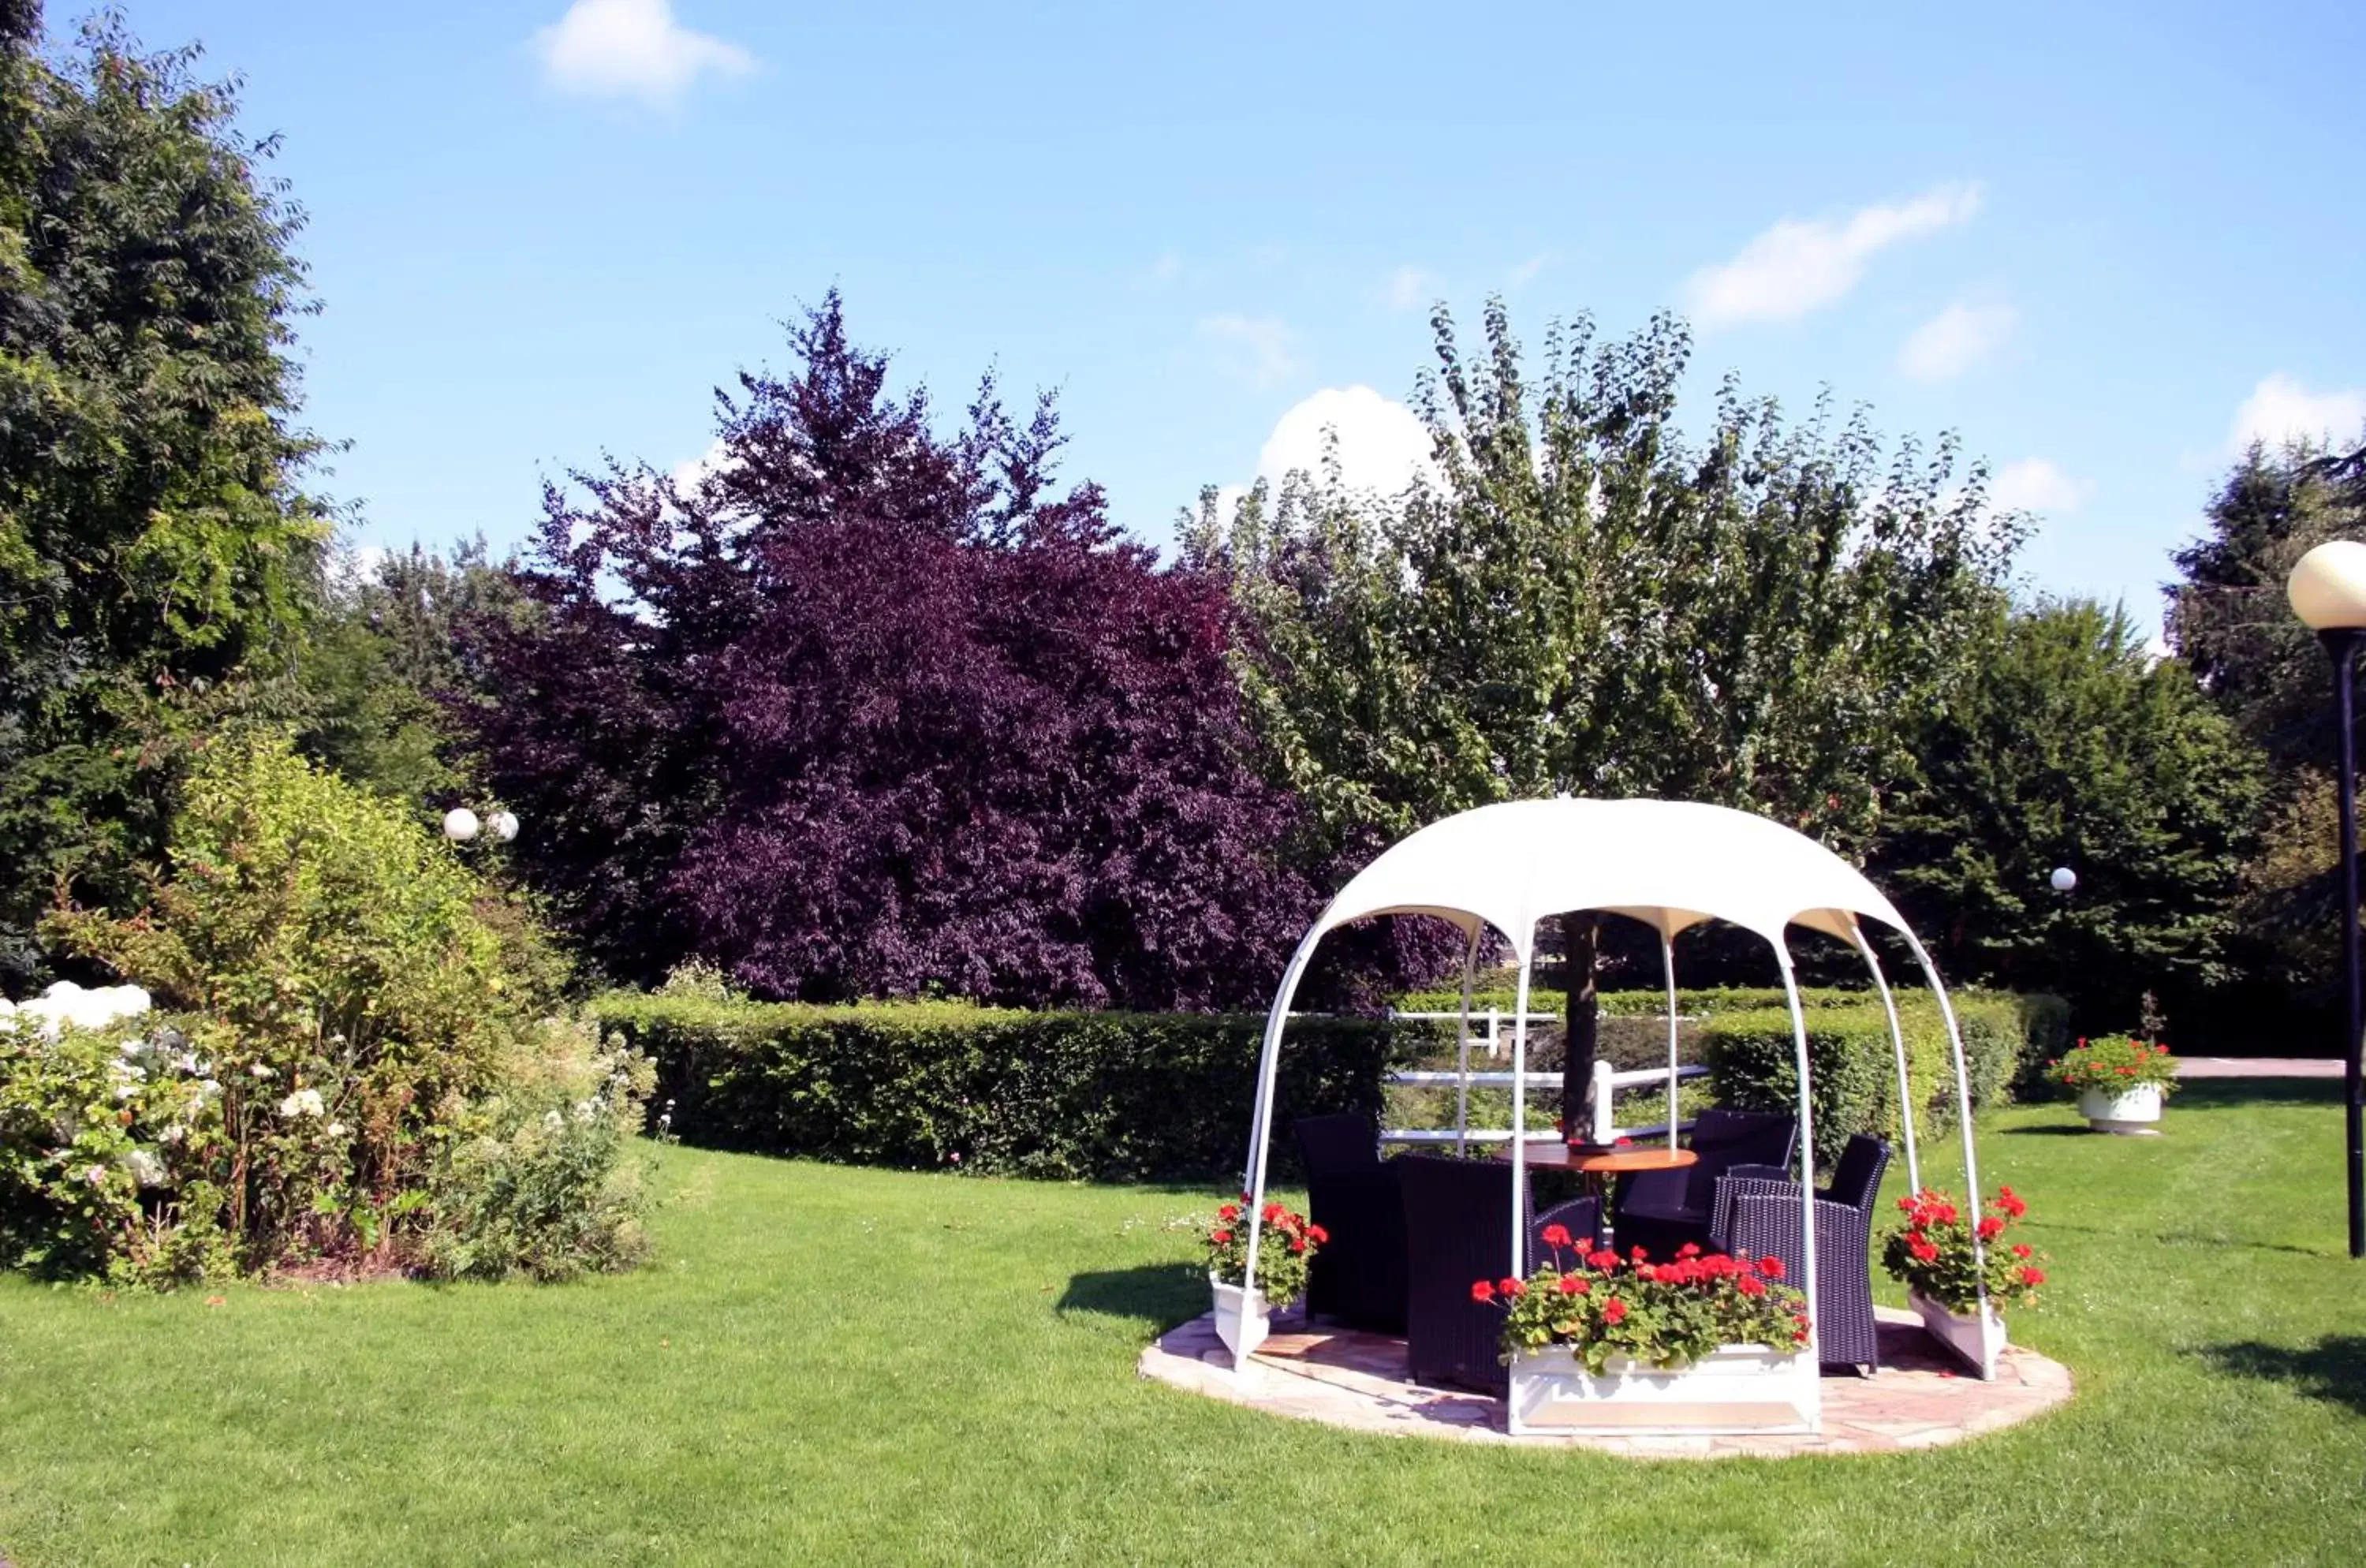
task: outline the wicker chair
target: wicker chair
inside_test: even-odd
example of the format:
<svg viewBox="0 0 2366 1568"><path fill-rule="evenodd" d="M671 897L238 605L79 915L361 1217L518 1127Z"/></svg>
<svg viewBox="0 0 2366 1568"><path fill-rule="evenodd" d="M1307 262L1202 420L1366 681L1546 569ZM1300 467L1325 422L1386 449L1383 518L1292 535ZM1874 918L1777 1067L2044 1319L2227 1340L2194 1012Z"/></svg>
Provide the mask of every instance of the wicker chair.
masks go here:
<svg viewBox="0 0 2366 1568"><path fill-rule="evenodd" d="M1377 1125L1369 1118L1355 1114L1299 1118L1292 1129L1306 1172L1310 1220L1327 1231L1330 1240L1318 1249L1310 1269L1306 1300L1307 1313L1350 1325L1389 1334L1404 1333L1406 1307L1406 1257L1403 1213L1394 1162L1380 1160Z"/></svg>
<svg viewBox="0 0 2366 1568"><path fill-rule="evenodd" d="M1505 1162L1406 1155L1387 1163L1398 1169L1403 1202L1408 1285L1406 1331L1410 1376L1419 1383L1450 1383L1501 1394L1508 1390L1508 1376L1500 1359L1502 1308L1471 1300L1472 1282L1502 1279L1508 1264L1513 1168ZM1532 1263L1541 1250L1538 1237L1549 1224L1564 1225L1575 1240L1598 1241L1598 1203L1588 1196L1533 1214L1526 1257Z"/></svg>
<svg viewBox="0 0 2366 1568"><path fill-rule="evenodd" d="M1830 1184L1816 1193L1817 1327L1820 1362L1825 1368L1851 1366L1866 1374L1880 1365L1870 1278L1870 1247L1875 1201L1891 1153L1883 1140L1858 1135L1850 1137ZM1800 1189L1786 1168L1741 1167L1729 1169L1717 1188L1712 1244L1736 1256L1779 1258L1792 1283L1804 1282Z"/></svg>
<svg viewBox="0 0 2366 1568"><path fill-rule="evenodd" d="M1787 1167L1797 1144L1797 1122L1795 1115L1711 1108L1699 1113L1689 1142L1697 1162L1686 1168L1634 1175L1620 1183L1613 1217L1617 1242L1622 1251L1641 1244L1655 1257L1667 1258L1686 1242L1707 1246L1711 1238L1718 1181L1728 1170L1742 1166Z"/></svg>

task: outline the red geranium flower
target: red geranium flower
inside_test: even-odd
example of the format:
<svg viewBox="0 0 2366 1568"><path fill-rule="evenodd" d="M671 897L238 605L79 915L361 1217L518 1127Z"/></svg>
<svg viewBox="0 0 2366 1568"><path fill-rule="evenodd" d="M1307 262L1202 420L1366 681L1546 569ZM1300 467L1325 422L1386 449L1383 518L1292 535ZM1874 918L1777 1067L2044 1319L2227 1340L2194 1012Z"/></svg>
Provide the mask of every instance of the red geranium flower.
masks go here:
<svg viewBox="0 0 2366 1568"><path fill-rule="evenodd" d="M1991 1240L2000 1234L2005 1225L2005 1219L2000 1215L1989 1215L1982 1218L1977 1228L1981 1240Z"/></svg>
<svg viewBox="0 0 2366 1568"><path fill-rule="evenodd" d="M1736 1281L1736 1287L1744 1296L1756 1297L1765 1295L1767 1288L1756 1276L1744 1275Z"/></svg>
<svg viewBox="0 0 2366 1568"><path fill-rule="evenodd" d="M1603 1315L1605 1322L1614 1326L1623 1322L1628 1314L1627 1304L1618 1298L1613 1297L1606 1302L1603 1310Z"/></svg>
<svg viewBox="0 0 2366 1568"><path fill-rule="evenodd" d="M1310 1224L1306 1233L1310 1239L1318 1246L1327 1244L1330 1238L1326 1229L1319 1225Z"/></svg>
<svg viewBox="0 0 2366 1568"><path fill-rule="evenodd" d="M1566 1227L1558 1223L1543 1228L1540 1238L1545 1245L1555 1247L1566 1247L1572 1246L1572 1237Z"/></svg>
<svg viewBox="0 0 2366 1568"><path fill-rule="evenodd" d="M1558 1288L1560 1293L1567 1295L1586 1294L1590 1290L1590 1284L1581 1277L1564 1273L1558 1281Z"/></svg>
<svg viewBox="0 0 2366 1568"><path fill-rule="evenodd" d="M1506 1277L1498 1281L1497 1290L1504 1296L1515 1298L1525 1295L1527 1288L1523 1281L1514 1277Z"/></svg>
<svg viewBox="0 0 2366 1568"><path fill-rule="evenodd" d="M1268 1201L1262 1211L1262 1216L1265 1223L1269 1224L1278 1221L1285 1212L1283 1205L1277 1201Z"/></svg>
<svg viewBox="0 0 2366 1568"><path fill-rule="evenodd" d="M1783 1262L1779 1258L1769 1256L1759 1258L1758 1265L1759 1271L1768 1279L1779 1280L1785 1278L1785 1269Z"/></svg>
<svg viewBox="0 0 2366 1568"><path fill-rule="evenodd" d="M1614 1251L1605 1249L1589 1253L1585 1261L1593 1268L1606 1270L1616 1268L1620 1260Z"/></svg>
<svg viewBox="0 0 2366 1568"><path fill-rule="evenodd" d="M1218 1229L1211 1232L1211 1240L1217 1245L1221 1246L1229 1244L1233 1238L1233 1233L1228 1230Z"/></svg>
<svg viewBox="0 0 2366 1568"><path fill-rule="evenodd" d="M1494 1300L1495 1292L1493 1287L1488 1280L1482 1280L1473 1282L1470 1288L1470 1296L1474 1303L1488 1303Z"/></svg>
<svg viewBox="0 0 2366 1568"><path fill-rule="evenodd" d="M2020 1280L2022 1284L2032 1286L2043 1284L2045 1280L2046 1277L2043 1270L2033 1267L2023 1267L2019 1270Z"/></svg>
<svg viewBox="0 0 2366 1568"><path fill-rule="evenodd" d="M1217 1212L1220 1218L1226 1221L1237 1220L1240 1211L1238 1205L1227 1202L1220 1206Z"/></svg>
<svg viewBox="0 0 2366 1568"><path fill-rule="evenodd" d="M1702 1250L1696 1244L1686 1242L1678 1248L1676 1255L1679 1259L1699 1257Z"/></svg>
<svg viewBox="0 0 2366 1568"><path fill-rule="evenodd" d="M2033 1249L2028 1244L2015 1244L2011 1250L2015 1258L2025 1259L2033 1256Z"/></svg>

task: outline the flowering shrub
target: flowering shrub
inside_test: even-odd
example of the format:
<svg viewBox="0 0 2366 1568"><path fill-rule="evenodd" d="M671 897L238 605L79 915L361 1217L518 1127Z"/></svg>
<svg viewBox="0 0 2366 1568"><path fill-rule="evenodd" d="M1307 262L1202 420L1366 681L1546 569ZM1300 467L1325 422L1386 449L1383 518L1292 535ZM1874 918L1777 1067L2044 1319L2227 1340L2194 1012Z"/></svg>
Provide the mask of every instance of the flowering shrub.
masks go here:
<svg viewBox="0 0 2366 1568"><path fill-rule="evenodd" d="M1891 1276L1958 1314L1977 1311L1984 1269L1988 1300L1995 1306L2035 1307L2038 1288L2045 1283L2045 1254L2009 1236L2012 1228L2027 1213L2027 1203L2008 1186L2000 1186L1977 1226L1982 1258L1975 1259L1975 1229L1949 1194L1929 1189L1898 1200L1907 1224L1885 1236L1883 1266Z"/></svg>
<svg viewBox="0 0 2366 1568"><path fill-rule="evenodd" d="M49 1030L18 1008L0 1045L0 1265L156 1283L235 1269L304 1265L475 1273L570 1271L550 1259L562 1252L593 1268L631 1252L621 1138L519 1136L525 1122L593 1100L597 1118L635 1125L650 1075L548 1013L558 971L529 919L473 874L406 809L310 768L277 741L212 746L173 828L173 864L135 917L67 908L45 925L54 941L141 982L183 1016L130 1031ZM597 1154L600 1179L578 1168Z"/></svg>
<svg viewBox="0 0 2366 1568"><path fill-rule="evenodd" d="M1590 1372L1600 1376L1614 1355L1668 1371L1686 1367L1729 1344L1763 1345L1788 1354L1807 1343L1809 1322L1803 1295L1785 1284L1781 1260L1736 1258L1685 1244L1670 1261L1654 1262L1641 1247L1624 1258L1606 1248L1589 1249L1574 1242L1566 1228L1553 1224L1541 1235L1556 1260L1525 1280L1478 1280L1470 1288L1474 1301L1501 1303L1506 1310L1501 1345L1507 1363L1523 1351L1567 1344Z"/></svg>
<svg viewBox="0 0 2366 1568"><path fill-rule="evenodd" d="M1309 1267L1319 1247L1329 1240L1327 1232L1276 1201L1263 1205L1256 1284L1268 1303L1279 1308L1297 1300L1304 1292ZM1245 1192L1239 1200L1220 1205L1205 1234L1208 1269L1217 1281L1236 1286L1245 1282L1251 1225L1246 1209L1251 1198Z"/></svg>
<svg viewBox="0 0 2366 1568"><path fill-rule="evenodd" d="M2048 1063L2047 1077L2078 1093L2091 1089L2112 1093L2145 1085L2156 1086L2164 1097L2176 1092L2176 1063L2166 1045L2138 1041L2122 1033L2081 1040L2060 1058Z"/></svg>

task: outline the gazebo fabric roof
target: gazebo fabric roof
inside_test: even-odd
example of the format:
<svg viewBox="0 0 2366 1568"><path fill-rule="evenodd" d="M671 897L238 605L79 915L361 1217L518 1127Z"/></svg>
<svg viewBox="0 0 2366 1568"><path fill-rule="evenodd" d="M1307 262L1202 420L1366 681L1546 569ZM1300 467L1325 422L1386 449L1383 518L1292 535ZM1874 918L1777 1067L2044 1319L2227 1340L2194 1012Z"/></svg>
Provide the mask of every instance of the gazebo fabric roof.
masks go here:
<svg viewBox="0 0 2366 1568"><path fill-rule="evenodd" d="M1424 828L1391 848L1348 883L1324 911L1310 938L1368 916L1407 913L1442 915L1469 930L1475 919L1501 931L1527 962L1538 921L1572 910L1604 910L1641 919L1667 937L1714 917L1751 930L1782 949L1786 926L1796 923L1851 941L1856 917L1865 915L1903 931L1906 921L1862 874L1824 846L1768 818L1715 805L1662 800L1558 798L1502 803L1468 810Z"/></svg>

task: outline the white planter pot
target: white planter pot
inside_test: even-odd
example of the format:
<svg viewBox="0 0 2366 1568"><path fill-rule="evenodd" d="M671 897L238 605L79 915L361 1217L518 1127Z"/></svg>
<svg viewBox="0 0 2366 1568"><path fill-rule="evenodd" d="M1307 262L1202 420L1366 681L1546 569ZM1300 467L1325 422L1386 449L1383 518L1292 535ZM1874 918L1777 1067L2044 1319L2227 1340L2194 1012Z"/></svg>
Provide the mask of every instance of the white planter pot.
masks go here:
<svg viewBox="0 0 2366 1568"><path fill-rule="evenodd" d="M1957 1314L1935 1300L1910 1288L1909 1300L1930 1333L1984 1381L1995 1378L1998 1359L2007 1343L2004 1321L1990 1304L1976 1314Z"/></svg>
<svg viewBox="0 0 2366 1568"><path fill-rule="evenodd" d="M2154 1134L2162 1114L2162 1096L2159 1085L2147 1083L2115 1091L2102 1089L2083 1089L2079 1100L2079 1112L2089 1120L2090 1130L2124 1135Z"/></svg>
<svg viewBox="0 0 2366 1568"><path fill-rule="evenodd" d="M1521 1353L1511 1365L1507 1423L1510 1433L1685 1435L1813 1432L1817 1427L1819 1399L1816 1362L1804 1349L1783 1355L1763 1345L1730 1345L1685 1369L1668 1371L1616 1357L1599 1376L1590 1373L1570 1347L1557 1346Z"/></svg>
<svg viewBox="0 0 2366 1568"><path fill-rule="evenodd" d="M1213 1295L1215 1325L1218 1336L1232 1355L1235 1369L1241 1368L1270 1333L1270 1308L1262 1291L1217 1281L1211 1274L1210 1282Z"/></svg>

